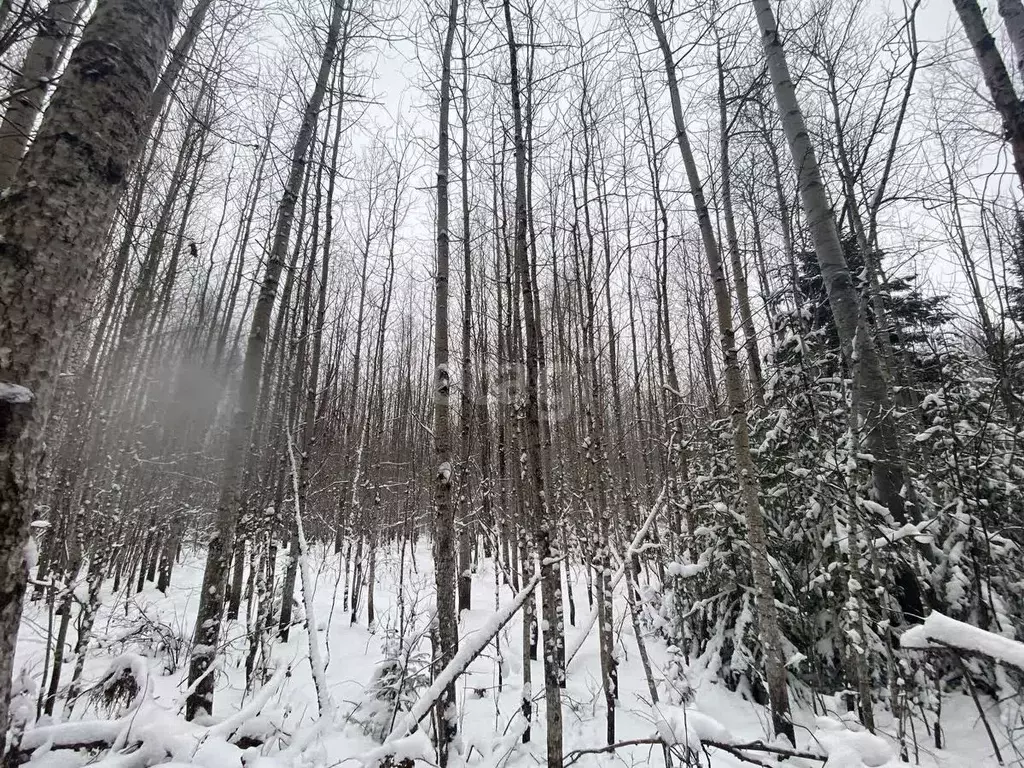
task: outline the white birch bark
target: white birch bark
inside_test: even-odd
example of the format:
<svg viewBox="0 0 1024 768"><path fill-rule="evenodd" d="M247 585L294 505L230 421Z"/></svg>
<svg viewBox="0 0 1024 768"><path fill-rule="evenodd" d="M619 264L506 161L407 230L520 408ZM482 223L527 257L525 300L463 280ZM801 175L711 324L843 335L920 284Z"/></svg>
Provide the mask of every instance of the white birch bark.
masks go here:
<svg viewBox="0 0 1024 768"><path fill-rule="evenodd" d="M977 0L953 0L953 4L969 42L974 52L985 83L995 107L1001 118L1006 139L1010 145L1019 182L1024 186L1024 108L1017 95L1001 55L989 30ZM1018 11L1021 0L1016 0L1010 17L1015 25L1019 20ZM1000 3L1000 12L1004 11Z"/></svg>
<svg viewBox="0 0 1024 768"><path fill-rule="evenodd" d="M38 31L25 55L17 81L0 126L0 189L6 188L11 181L28 145L32 130L40 115L46 95L59 66L62 51L68 43L75 19L83 5L83 0L51 0L39 23Z"/></svg>
<svg viewBox="0 0 1024 768"><path fill-rule="evenodd" d="M320 647L317 624L313 602L313 591L314 581L311 574L308 561L308 545L302 523L302 511L300 500L305 495L300 492L300 470L295 455L294 442L289 434L288 441L289 456L292 472L294 503L294 515L297 534L298 551L297 555L300 574L311 671L316 691L320 717L330 722L334 711L333 704L327 683L325 666Z"/></svg>

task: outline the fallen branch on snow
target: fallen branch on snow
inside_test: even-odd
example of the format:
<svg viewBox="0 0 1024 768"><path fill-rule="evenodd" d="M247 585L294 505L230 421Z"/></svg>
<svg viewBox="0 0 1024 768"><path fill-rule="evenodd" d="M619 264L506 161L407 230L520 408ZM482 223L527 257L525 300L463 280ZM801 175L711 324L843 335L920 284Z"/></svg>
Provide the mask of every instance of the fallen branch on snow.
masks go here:
<svg viewBox="0 0 1024 768"><path fill-rule="evenodd" d="M468 668L469 664L480 655L493 639L518 611L534 591L540 580L540 573L536 573L511 602L494 613L486 623L474 634L461 640L459 650L451 661L437 676L431 685L421 695L399 727L393 730L382 746L363 759L379 760L392 752L406 736L415 731L420 721L429 714L434 704L446 687Z"/></svg>
<svg viewBox="0 0 1024 768"><path fill-rule="evenodd" d="M612 577L611 588L614 592L624 575L626 564L639 549L656 517L665 494L664 486L653 504L650 512L643 525L638 531L623 556L623 562ZM581 629L566 650L565 663L566 670L581 648L597 620L599 606L595 603L594 607L589 613L582 624Z"/></svg>
<svg viewBox="0 0 1024 768"><path fill-rule="evenodd" d="M702 739L699 744L704 750L715 749L726 752L744 762L762 766L770 765L745 752L760 752L776 756L783 759L800 758L820 761L824 763L829 759L828 755L805 751L774 746L758 741L739 743L735 744L706 739ZM576 750L566 754L564 764L565 768L574 764L587 755L609 753L624 748L639 746L666 747L678 753L693 749L693 745L682 743L670 743L660 738L651 738L627 740L602 747ZM685 758L684 754L679 754L680 758Z"/></svg>

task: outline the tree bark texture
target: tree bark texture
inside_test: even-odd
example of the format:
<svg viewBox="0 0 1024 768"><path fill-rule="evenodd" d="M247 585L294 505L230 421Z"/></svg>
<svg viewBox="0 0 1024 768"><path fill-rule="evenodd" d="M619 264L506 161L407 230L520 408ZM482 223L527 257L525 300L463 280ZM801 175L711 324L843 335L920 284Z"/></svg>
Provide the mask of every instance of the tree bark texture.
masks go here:
<svg viewBox="0 0 1024 768"><path fill-rule="evenodd" d="M1015 65L1018 72L1024 77L1024 4L1019 0L997 0L998 11L1006 26L1014 52Z"/></svg>
<svg viewBox="0 0 1024 768"><path fill-rule="evenodd" d="M449 271L450 249L449 216L449 185L450 155L449 119L452 93L451 82L452 51L458 18L458 0L450 0L442 49L438 138L438 159L436 179L436 257L435 276L433 430L436 466L435 483L434 553L438 633L437 669L441 670L448 666L458 649L458 611L456 605L456 581L457 559L453 494L454 473L451 450L449 340ZM441 768L447 765L449 747L457 731L455 680L444 688L436 703L436 715L439 730L437 744Z"/></svg>
<svg viewBox="0 0 1024 768"><path fill-rule="evenodd" d="M953 4L968 40L974 52L986 86L1003 123L1004 136L1010 145L1019 182L1024 188L1024 108L1017 95L1003 59L989 30L977 0L953 0ZM1024 23L1020 17L1020 1L1009 3L1004 0L999 5L1009 28L1011 20L1016 27ZM1011 27L1011 39L1016 47L1020 39ZM1008 17L1004 8L1014 10ZM767 50L767 33L763 33ZM763 12L758 11L759 20Z"/></svg>
<svg viewBox="0 0 1024 768"><path fill-rule="evenodd" d="M71 35L73 23L83 4L83 0L52 0L39 22L39 28L25 56L0 128L0 189L6 188L10 183L28 145L32 129L41 113L46 94L56 73L61 57Z"/></svg>
<svg viewBox="0 0 1024 768"><path fill-rule="evenodd" d="M101 0L68 64L31 148L23 159L0 209L0 560L0 724L6 725L14 647L20 620L27 573L23 554L33 513L40 435L44 428L57 375L74 340L76 326L95 291L103 241L124 188L128 169L141 148L150 100L173 29L176 12L175 0Z"/></svg>

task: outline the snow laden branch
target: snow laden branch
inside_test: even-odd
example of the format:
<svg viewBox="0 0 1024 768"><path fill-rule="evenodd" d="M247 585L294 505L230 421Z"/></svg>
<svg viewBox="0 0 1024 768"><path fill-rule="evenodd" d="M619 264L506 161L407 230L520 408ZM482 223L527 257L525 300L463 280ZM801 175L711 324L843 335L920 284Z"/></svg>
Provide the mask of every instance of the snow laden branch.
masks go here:
<svg viewBox="0 0 1024 768"><path fill-rule="evenodd" d="M316 690L319 713L322 718L331 719L334 710L327 684L325 666L321 655L313 602L313 582L308 565L308 546L302 522L299 481L299 469L297 464L292 436L289 433L288 440L289 455L292 471L295 518L298 547L298 560L300 572L308 641L310 666Z"/></svg>
<svg viewBox="0 0 1024 768"><path fill-rule="evenodd" d="M291 673L290 666L278 670L250 703L219 723L204 727L182 721L172 714L173 710L155 705L148 699L132 705L126 713L117 719L76 721L36 727L25 731L15 756L20 760L25 758L42 759L45 754L54 751L107 750L108 754L94 765L124 768L144 768L171 760L190 764L204 745L216 752L223 741L229 743L246 724L257 718ZM136 661L128 657L121 657L115 660L102 680L113 679L127 670L135 674L140 674ZM80 764L71 757L66 764ZM54 764L65 764L54 757Z"/></svg>
<svg viewBox="0 0 1024 768"><path fill-rule="evenodd" d="M483 651L523 605L538 585L541 575L537 572L510 603L495 612L477 632L460 640L460 647L453 659L437 676L429 687L425 690L406 716L387 738L381 748L363 756L364 762L376 761L394 753L402 740L415 730L419 722L428 715L433 705L447 686L454 682Z"/></svg>
<svg viewBox="0 0 1024 768"><path fill-rule="evenodd" d="M817 761L829 768L843 766L878 766L894 764L895 755L886 740L863 729L859 722L854 729L848 723L826 716L816 718L817 728L812 737L818 749L799 748L781 743L767 743L761 740L739 739L717 720L695 709L669 706L661 711L656 722L657 734L648 737L619 741L604 746L574 750L566 755L565 768L578 763L589 755L609 754L628 749L660 747L678 758L682 765L718 765L719 761L711 758L711 751L724 752L740 762L767 768L785 760Z"/></svg>
<svg viewBox="0 0 1024 768"><path fill-rule="evenodd" d="M911 628L904 632L900 640L903 649L926 650L957 650L967 653L983 655L996 661L1024 671L1024 644L951 618L934 610L922 624Z"/></svg>
<svg viewBox="0 0 1024 768"><path fill-rule="evenodd" d="M20 385L0 381L0 402L13 405L21 405L30 403L34 398L32 391L25 387Z"/></svg>
<svg viewBox="0 0 1024 768"><path fill-rule="evenodd" d="M614 591L623 577L626 566L634 554L638 553L655 519L663 501L665 493L664 484L652 507L644 523L637 532L623 556L621 564L612 578L611 590ZM595 607L591 610L583 622L579 631L567 649L566 658L566 669L579 651L597 620L599 605L595 602Z"/></svg>

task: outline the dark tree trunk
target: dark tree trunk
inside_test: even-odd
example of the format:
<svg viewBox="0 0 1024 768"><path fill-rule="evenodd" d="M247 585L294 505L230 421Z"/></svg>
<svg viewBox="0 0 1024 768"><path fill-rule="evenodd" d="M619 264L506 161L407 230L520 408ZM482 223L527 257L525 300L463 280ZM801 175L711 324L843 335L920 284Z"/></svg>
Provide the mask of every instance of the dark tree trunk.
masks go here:
<svg viewBox="0 0 1024 768"><path fill-rule="evenodd" d="M0 347L9 353L0 357L0 526L0 728L6 726L15 640L18 631L27 576L22 554L33 512L40 432L46 423L55 382L84 311L96 291L102 244L124 188L126 173L140 151L148 118L149 99L170 41L177 9L175 0L100 0L58 86L33 144L22 161L0 213Z"/></svg>

